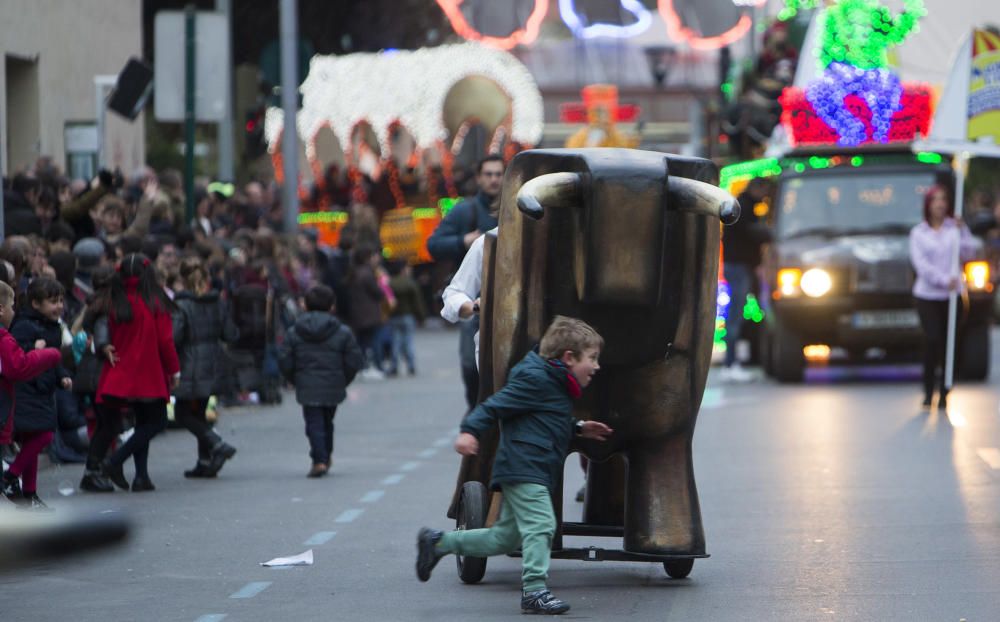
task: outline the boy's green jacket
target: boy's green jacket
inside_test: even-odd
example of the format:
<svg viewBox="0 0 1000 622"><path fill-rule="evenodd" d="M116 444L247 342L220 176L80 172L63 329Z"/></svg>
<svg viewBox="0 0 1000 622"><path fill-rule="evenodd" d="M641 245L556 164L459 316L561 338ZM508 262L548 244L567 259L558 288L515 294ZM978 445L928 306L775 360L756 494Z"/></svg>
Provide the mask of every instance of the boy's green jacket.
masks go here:
<svg viewBox="0 0 1000 622"><path fill-rule="evenodd" d="M551 491L560 480L573 432L572 401L568 389L567 368L552 365L535 352L530 352L511 371L503 388L480 404L465 417L460 429L479 438L499 421L501 435L492 472L491 488L498 489L502 484L525 483L537 483L547 486Z"/></svg>

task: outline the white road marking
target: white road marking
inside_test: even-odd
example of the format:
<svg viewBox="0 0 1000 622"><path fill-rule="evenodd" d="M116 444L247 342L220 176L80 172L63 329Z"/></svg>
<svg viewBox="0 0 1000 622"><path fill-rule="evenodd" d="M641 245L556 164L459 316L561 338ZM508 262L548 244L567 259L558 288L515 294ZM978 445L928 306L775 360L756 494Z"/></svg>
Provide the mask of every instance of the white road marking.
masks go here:
<svg viewBox="0 0 1000 622"><path fill-rule="evenodd" d="M452 437L444 437L435 441L433 444L434 447L443 447L448 445L452 443Z"/></svg>
<svg viewBox="0 0 1000 622"><path fill-rule="evenodd" d="M362 509L353 508L353 509L346 510L339 515L335 520L335 522L340 523L349 523L353 521L363 514L364 510Z"/></svg>
<svg viewBox="0 0 1000 622"><path fill-rule="evenodd" d="M398 473L386 477L382 482L383 485L394 485L399 483L406 475Z"/></svg>
<svg viewBox="0 0 1000 622"><path fill-rule="evenodd" d="M377 501L384 496L385 492L381 490L373 490L366 493L360 500L361 503L372 503Z"/></svg>
<svg viewBox="0 0 1000 622"><path fill-rule="evenodd" d="M196 619L195 622L219 622L228 616L226 614L205 614Z"/></svg>
<svg viewBox="0 0 1000 622"><path fill-rule="evenodd" d="M336 531L319 531L303 543L304 545L311 546L321 545L324 544L330 540L336 535Z"/></svg>
<svg viewBox="0 0 1000 622"><path fill-rule="evenodd" d="M977 455L993 469L996 470L1000 470L1000 449L990 447L988 448L981 448L977 449Z"/></svg>
<svg viewBox="0 0 1000 622"><path fill-rule="evenodd" d="M424 450L418 454L418 458L419 457L424 459L433 457L439 451L434 448L430 448Z"/></svg>
<svg viewBox="0 0 1000 622"><path fill-rule="evenodd" d="M413 461L402 464L399 469L404 472L410 472L414 470L420 466L420 462Z"/></svg>
<svg viewBox="0 0 1000 622"><path fill-rule="evenodd" d="M250 582L238 591L229 596L230 599L244 599L251 598L260 593L273 583L269 581L265 581L261 582Z"/></svg>

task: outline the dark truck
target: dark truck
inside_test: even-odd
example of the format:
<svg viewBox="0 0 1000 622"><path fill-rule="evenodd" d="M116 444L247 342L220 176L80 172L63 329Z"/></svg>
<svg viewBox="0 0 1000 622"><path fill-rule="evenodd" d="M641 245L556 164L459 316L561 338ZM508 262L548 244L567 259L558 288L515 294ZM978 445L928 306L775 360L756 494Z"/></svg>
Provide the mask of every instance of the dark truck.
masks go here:
<svg viewBox="0 0 1000 622"><path fill-rule="evenodd" d="M922 341L921 328L910 296L915 276L909 258L908 237L910 229L921 221L924 194L935 182L953 188L954 176L946 160L936 154L904 152L863 152L800 156L781 160L774 199L768 217L773 236L764 253L761 300L765 319L759 330L759 355L766 372L782 382L801 382L808 361L838 359L848 363L907 361L918 360ZM964 379L983 380L988 376L990 355L990 326L993 295L987 263L979 261L964 265L967 292L960 298L956 364L956 373Z"/></svg>

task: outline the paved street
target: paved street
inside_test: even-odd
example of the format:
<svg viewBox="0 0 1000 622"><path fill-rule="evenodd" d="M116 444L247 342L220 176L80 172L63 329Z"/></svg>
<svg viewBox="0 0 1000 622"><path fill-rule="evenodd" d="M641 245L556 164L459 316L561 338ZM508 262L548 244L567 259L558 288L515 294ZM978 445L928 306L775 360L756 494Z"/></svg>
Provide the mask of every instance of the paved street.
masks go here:
<svg viewBox="0 0 1000 622"><path fill-rule="evenodd" d="M689 580L669 580L659 564L555 561L550 575L553 592L573 604L568 618L599 620L997 620L1000 604L1000 426L996 382L959 387L953 394L949 416L921 414L917 371L911 367L908 380L866 380L863 373L835 379L821 373L805 386L787 387L764 382L738 386L710 382L695 437L695 462L710 559L697 561ZM167 621L324 620L496 620L518 616L519 559L493 558L481 585L461 585L450 558L443 561L428 584L418 584L413 572L415 531L422 525L449 526L445 515L460 460L449 447L463 407L457 367L457 333L434 330L418 334L419 376L388 381L355 383L338 413L333 474L319 481L305 478L309 463L301 416L291 398L281 407L225 411L219 428L240 450L215 481L185 481L181 472L195 463L195 441L185 430L170 430L151 447L151 475L158 488L153 494L61 495L58 489L79 482L82 466L50 468L41 475L39 494L56 507L124 508L134 520L134 535L125 546L101 554L37 566L16 576L0 576L0 621L132 620ZM315 565L280 570L261 567L259 561L314 550ZM567 490L575 491L582 481L574 458L567 467ZM566 518L580 515L570 493Z"/></svg>

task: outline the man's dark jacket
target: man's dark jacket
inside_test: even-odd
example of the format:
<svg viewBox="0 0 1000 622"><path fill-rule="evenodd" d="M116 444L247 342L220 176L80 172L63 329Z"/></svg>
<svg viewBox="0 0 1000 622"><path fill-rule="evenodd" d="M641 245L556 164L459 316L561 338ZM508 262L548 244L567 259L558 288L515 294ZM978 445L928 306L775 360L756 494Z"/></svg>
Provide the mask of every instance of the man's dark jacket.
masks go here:
<svg viewBox="0 0 1000 622"><path fill-rule="evenodd" d="M473 197L456 204L447 214L427 241L427 251L436 260L454 260L459 263L464 257L467 251L463 236L475 230L486 232L497 226L497 218L490 214L490 207L494 199L480 192Z"/></svg>
<svg viewBox="0 0 1000 622"><path fill-rule="evenodd" d="M181 377L174 394L178 399L205 399L217 393L224 387L226 368L222 342L235 343L240 334L225 304L221 300L218 292L212 291L200 296L187 292L179 292L175 299L178 309L173 315L173 333L175 345L181 364Z"/></svg>
<svg viewBox="0 0 1000 622"><path fill-rule="evenodd" d="M42 234L42 226L34 208L21 193L10 190L4 190L4 233L5 237L20 235Z"/></svg>
<svg viewBox="0 0 1000 622"><path fill-rule="evenodd" d="M351 331L329 312L309 311L300 316L279 350L279 365L285 377L295 384L297 401L304 406L336 406L345 399L347 386L364 365L364 357Z"/></svg>
<svg viewBox="0 0 1000 622"><path fill-rule="evenodd" d="M761 246L771 238L766 224L759 219L753 212L754 205L757 201L748 193L742 193L738 199L742 208L739 220L732 225L723 228L723 255L725 263L734 263L745 264L752 267L760 264L762 257Z"/></svg>
<svg viewBox="0 0 1000 622"><path fill-rule="evenodd" d="M58 414L55 393L62 379L71 376L61 365L45 371L31 379L16 383L15 429L19 431L53 431L57 430ZM24 352L30 352L35 349L35 342L39 339L44 339L48 348L60 348L62 339L62 332L59 324L43 316L30 305L26 310L18 313L11 326L10 333Z"/></svg>
<svg viewBox="0 0 1000 622"><path fill-rule="evenodd" d="M552 365L535 352L530 352L512 369L504 387L472 410L462 422L460 429L479 438L498 422L500 426L500 440L492 472L491 488L497 489L504 484L535 483L547 486L551 492L560 480L572 437L575 420L572 414L572 400L568 388L567 368Z"/></svg>

